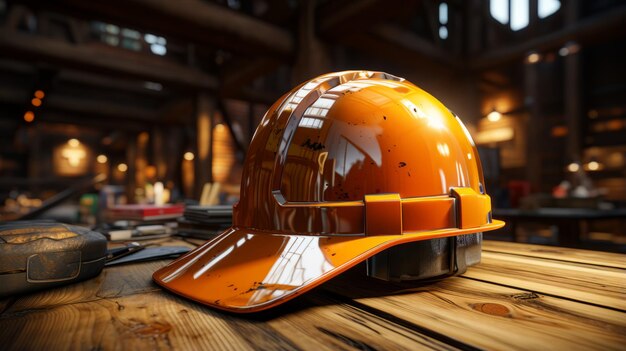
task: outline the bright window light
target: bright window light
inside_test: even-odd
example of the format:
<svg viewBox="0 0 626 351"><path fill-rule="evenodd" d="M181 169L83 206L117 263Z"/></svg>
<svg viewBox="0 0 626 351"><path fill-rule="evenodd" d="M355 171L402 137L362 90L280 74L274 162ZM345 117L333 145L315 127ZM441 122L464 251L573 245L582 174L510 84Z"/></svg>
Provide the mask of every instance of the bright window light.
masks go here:
<svg viewBox="0 0 626 351"><path fill-rule="evenodd" d="M448 7L447 3L443 2L439 4L439 19L440 23L445 25L446 24L448 23Z"/></svg>
<svg viewBox="0 0 626 351"><path fill-rule="evenodd" d="M144 35L144 39L147 43L152 44L158 43L157 42L157 36L156 36L152 34L148 33Z"/></svg>
<svg viewBox="0 0 626 351"><path fill-rule="evenodd" d="M539 18L545 18L557 12L560 8L561 4L559 0L538 0L538 14Z"/></svg>
<svg viewBox="0 0 626 351"><path fill-rule="evenodd" d="M493 18L502 24L507 24L509 21L509 0L490 0L490 13Z"/></svg>
<svg viewBox="0 0 626 351"><path fill-rule="evenodd" d="M529 22L529 0L511 0L511 20L510 27L514 31L520 30L528 26Z"/></svg>
<svg viewBox="0 0 626 351"><path fill-rule="evenodd" d="M448 31L446 27L445 26L441 26L439 29L439 37L444 40L448 38Z"/></svg>
<svg viewBox="0 0 626 351"><path fill-rule="evenodd" d="M157 55L163 56L164 55L167 53L167 50L165 46L157 44L154 44L150 45L151 52Z"/></svg>

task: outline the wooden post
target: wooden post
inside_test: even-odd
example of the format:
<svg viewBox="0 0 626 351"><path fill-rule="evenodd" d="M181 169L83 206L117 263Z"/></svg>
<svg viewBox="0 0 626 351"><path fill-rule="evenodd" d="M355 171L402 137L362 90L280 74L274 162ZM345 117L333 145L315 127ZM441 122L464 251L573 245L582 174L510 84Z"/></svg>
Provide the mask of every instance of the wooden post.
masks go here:
<svg viewBox="0 0 626 351"><path fill-rule="evenodd" d="M568 133L566 141L566 147L567 157L573 160L577 160L581 159L582 147L582 135L581 126L583 117L582 94L581 86L582 72L581 56L579 50L564 57L565 68L564 81L564 109L565 119L568 129ZM578 1L572 1L564 4L564 15L566 24L570 25L574 25L579 17L579 9L580 5Z"/></svg>
<svg viewBox="0 0 626 351"><path fill-rule="evenodd" d="M327 47L316 38L315 31L315 0L305 0L300 3L299 25L298 30L298 50L296 63L293 68L292 75L292 80L294 84L298 84L306 80L331 70L331 66Z"/></svg>
<svg viewBox="0 0 626 351"><path fill-rule="evenodd" d="M147 150L149 139L150 138L148 132L142 132L137 135L136 152L134 163L136 168L135 171L135 186L143 188L146 184L146 168L148 165L147 154Z"/></svg>
<svg viewBox="0 0 626 351"><path fill-rule="evenodd" d="M163 181L167 181L166 177L167 169L167 164L165 159L166 155L166 150L164 146L163 129L157 126L153 128L151 133L152 139L152 153L153 163L156 169L156 176L158 180Z"/></svg>
<svg viewBox="0 0 626 351"><path fill-rule="evenodd" d="M126 183L126 194L128 203L132 203L135 201L136 179L136 170L137 170L135 162L137 157L137 135L131 135L128 139L128 143L126 151L126 158L127 170L125 175Z"/></svg>
<svg viewBox="0 0 626 351"><path fill-rule="evenodd" d="M212 182L212 141L213 117L216 108L214 99L209 96L207 92L199 92L196 98L196 142L195 183L195 188L194 192L197 198L199 198L204 184L208 182Z"/></svg>
<svg viewBox="0 0 626 351"><path fill-rule="evenodd" d="M526 170L526 179L530 182L532 191L540 191L541 187L542 173L542 154L544 150L542 148L542 125L539 92L539 63L529 63L525 62L524 67L525 76L524 81L525 100L529 107L529 113L526 125L527 129Z"/></svg>

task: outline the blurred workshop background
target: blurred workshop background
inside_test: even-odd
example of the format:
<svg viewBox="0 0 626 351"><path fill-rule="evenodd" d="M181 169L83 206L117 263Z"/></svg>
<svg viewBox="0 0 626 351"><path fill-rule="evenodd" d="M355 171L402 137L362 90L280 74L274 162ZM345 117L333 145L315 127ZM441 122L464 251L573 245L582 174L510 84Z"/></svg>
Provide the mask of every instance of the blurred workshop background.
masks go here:
<svg viewBox="0 0 626 351"><path fill-rule="evenodd" d="M621 0L236 0L187 0L27 1L0 0L0 221L40 217L96 226L107 209L122 204L232 204L238 200L242 161L251 138L267 107L293 86L322 73L352 69L380 70L408 79L441 100L465 122L479 148L488 192L492 195L495 217L507 220L507 227L485 238L626 252L626 3Z"/></svg>

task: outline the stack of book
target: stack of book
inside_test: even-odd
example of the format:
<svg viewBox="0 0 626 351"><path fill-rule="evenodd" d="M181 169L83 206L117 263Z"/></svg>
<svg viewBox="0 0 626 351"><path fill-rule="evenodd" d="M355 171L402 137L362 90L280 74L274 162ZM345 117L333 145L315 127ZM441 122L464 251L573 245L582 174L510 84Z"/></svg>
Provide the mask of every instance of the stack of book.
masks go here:
<svg viewBox="0 0 626 351"><path fill-rule="evenodd" d="M200 205L190 205L185 208L182 218L178 218L178 234L180 235L204 239L209 239L222 231L232 225L232 206L226 205L214 205L210 206Z"/></svg>
<svg viewBox="0 0 626 351"><path fill-rule="evenodd" d="M181 218L186 207L182 204L153 205L139 204L132 204L128 205L117 205L108 209L105 215L106 221L109 223L103 231L111 241L146 240L167 237L175 234L178 224L175 219Z"/></svg>

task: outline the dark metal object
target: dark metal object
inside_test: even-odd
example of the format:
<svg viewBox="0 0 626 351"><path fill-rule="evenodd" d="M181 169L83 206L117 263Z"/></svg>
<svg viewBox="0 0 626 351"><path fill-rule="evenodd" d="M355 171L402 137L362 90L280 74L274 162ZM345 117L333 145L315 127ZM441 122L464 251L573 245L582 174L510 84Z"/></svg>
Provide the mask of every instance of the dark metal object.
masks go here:
<svg viewBox="0 0 626 351"><path fill-rule="evenodd" d="M431 279L461 274L465 272L467 267L480 263L481 253L482 233L475 233L453 237L414 242L392 247L378 254L367 260L367 272L368 276L388 281L411 281Z"/></svg>
<svg viewBox="0 0 626 351"><path fill-rule="evenodd" d="M101 234L82 227L39 221L22 221L0 224L0 297L10 296L58 286L87 279L98 275L104 266L106 255L106 238Z"/></svg>
<svg viewBox="0 0 626 351"><path fill-rule="evenodd" d="M144 249L145 247L140 244L136 242L132 242L125 246L117 248L113 248L108 250L107 249L106 264L132 254Z"/></svg>
<svg viewBox="0 0 626 351"><path fill-rule="evenodd" d="M175 258L190 251L190 247L178 246L166 246L162 247L146 248L142 250L136 250L122 257L107 261L106 267L120 264L142 262L146 261L173 258Z"/></svg>

